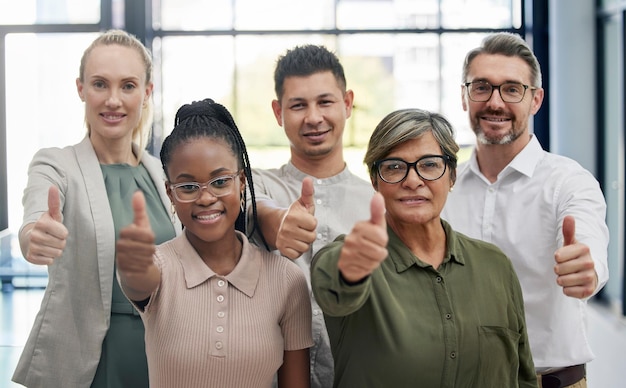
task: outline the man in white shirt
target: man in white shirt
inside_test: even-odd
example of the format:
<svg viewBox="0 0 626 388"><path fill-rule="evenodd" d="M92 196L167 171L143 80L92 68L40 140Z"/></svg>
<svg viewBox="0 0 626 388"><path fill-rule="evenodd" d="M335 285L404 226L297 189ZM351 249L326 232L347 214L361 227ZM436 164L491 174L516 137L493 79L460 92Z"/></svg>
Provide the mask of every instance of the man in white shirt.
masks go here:
<svg viewBox="0 0 626 388"><path fill-rule="evenodd" d="M458 167L456 187L449 197L442 216L457 230L470 236L493 243L500 247L512 261L522 285L530 344L540 387L586 387L585 364L593 359L586 332L586 301L602 288L608 280L607 251L609 236L605 220L606 204L598 183L594 176L573 160L544 151L536 138L529 131L529 120L540 108L544 97L539 62L521 36L508 33L497 33L486 37L481 46L467 53L463 70L462 103L477 139L476 147L469 161Z"/></svg>

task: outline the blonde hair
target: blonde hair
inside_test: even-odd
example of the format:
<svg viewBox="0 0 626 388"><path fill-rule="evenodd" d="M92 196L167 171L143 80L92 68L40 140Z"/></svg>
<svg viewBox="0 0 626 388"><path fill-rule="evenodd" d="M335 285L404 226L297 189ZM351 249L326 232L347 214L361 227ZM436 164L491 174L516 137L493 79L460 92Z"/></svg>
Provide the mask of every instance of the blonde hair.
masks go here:
<svg viewBox="0 0 626 388"><path fill-rule="evenodd" d="M146 78L146 86L152 82L152 56L148 49L134 36L125 31L117 29L107 30L91 43L84 52L81 59L79 71L79 80L84 83L84 73L87 60L93 49L100 46L117 45L130 48L137 52L143 60ZM143 150L149 138L153 120L153 103L150 96L143 106L140 120L137 126L133 130L132 135L133 141L139 145L140 150ZM89 124L85 118L85 123L89 134L91 129Z"/></svg>

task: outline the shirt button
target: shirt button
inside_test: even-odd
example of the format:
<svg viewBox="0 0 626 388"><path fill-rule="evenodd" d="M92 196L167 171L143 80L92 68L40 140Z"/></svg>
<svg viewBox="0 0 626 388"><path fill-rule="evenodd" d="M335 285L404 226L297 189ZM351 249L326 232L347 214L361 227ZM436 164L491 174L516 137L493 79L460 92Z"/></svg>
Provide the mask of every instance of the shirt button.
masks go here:
<svg viewBox="0 0 626 388"><path fill-rule="evenodd" d="M224 296L222 295L218 295L220 296L216 296L218 297L216 298L218 302L223 302L224 300Z"/></svg>
<svg viewBox="0 0 626 388"><path fill-rule="evenodd" d="M215 345L216 349L220 350L221 348L222 350L223 346L222 342L219 341L215 343Z"/></svg>
<svg viewBox="0 0 626 388"><path fill-rule="evenodd" d="M450 318L451 320L451 314L447 313L449 314L445 314L445 318L449 320Z"/></svg>
<svg viewBox="0 0 626 388"><path fill-rule="evenodd" d="M456 359L456 352L451 352L450 354L450 358L454 359L455 357Z"/></svg>
<svg viewBox="0 0 626 388"><path fill-rule="evenodd" d="M436 279L437 284L438 283L441 283L442 281L442 277L438 276Z"/></svg>
<svg viewBox="0 0 626 388"><path fill-rule="evenodd" d="M317 184L322 184L322 180L321 179L317 179Z"/></svg>
<svg viewBox="0 0 626 388"><path fill-rule="evenodd" d="M218 333L222 333L224 330L225 329L221 326L218 326L216 329L216 330Z"/></svg>
<svg viewBox="0 0 626 388"><path fill-rule="evenodd" d="M317 239L321 240L323 237L324 236L320 233L317 234Z"/></svg>
<svg viewBox="0 0 626 388"><path fill-rule="evenodd" d="M220 311L220 312L217 313L217 315L219 318L223 318L225 315L225 313Z"/></svg>
<svg viewBox="0 0 626 388"><path fill-rule="evenodd" d="M316 204L321 205L322 204L322 200L321 199L317 199L316 202Z"/></svg>
<svg viewBox="0 0 626 388"><path fill-rule="evenodd" d="M314 311L313 309L313 315L319 315L319 310L315 309Z"/></svg>
<svg viewBox="0 0 626 388"><path fill-rule="evenodd" d="M223 287L225 283L223 280L219 280L218 282L218 286L221 287Z"/></svg>

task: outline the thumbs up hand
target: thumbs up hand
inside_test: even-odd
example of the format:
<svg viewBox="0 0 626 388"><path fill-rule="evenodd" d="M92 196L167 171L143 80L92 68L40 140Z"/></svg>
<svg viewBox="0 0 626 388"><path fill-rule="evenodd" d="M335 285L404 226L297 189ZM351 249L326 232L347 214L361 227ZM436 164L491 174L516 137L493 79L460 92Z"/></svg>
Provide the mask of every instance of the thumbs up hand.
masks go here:
<svg viewBox="0 0 626 388"><path fill-rule="evenodd" d="M22 246L27 248L23 250L26 260L34 264L49 265L53 263L55 259L61 256L66 245L66 241L69 233L62 221L63 218L60 207L60 195L57 186L50 186L48 193L48 211L43 214L34 224L27 225L23 231L26 241L22 242Z"/></svg>
<svg viewBox="0 0 626 388"><path fill-rule="evenodd" d="M134 215L133 223L127 226L120 231L120 236L116 244L116 254L117 266L120 273L127 277L131 277L134 275L144 275L153 265L153 256L155 252L155 236L151 228L145 205L145 199L141 191L137 191L132 198L132 203Z"/></svg>
<svg viewBox="0 0 626 388"><path fill-rule="evenodd" d="M557 284L563 288L563 293L568 296L581 299L585 298L593 294L598 284L597 274L594 267L594 263L588 246L577 241L575 237L575 220L573 216L566 216L563 221L562 231L564 239L563 247L557 249L554 255L556 263L554 270L557 275Z"/></svg>
<svg viewBox="0 0 626 388"><path fill-rule="evenodd" d="M381 194L376 193L372 199L370 208L371 216L369 220L357 222L350 233L346 237L340 255L338 266L342 276L348 283L355 283L360 281L372 273L388 255L387 248L388 236L385 218L385 207L384 200Z"/></svg>
<svg viewBox="0 0 626 388"><path fill-rule="evenodd" d="M282 219L276 238L276 246L283 255L293 260L299 257L305 252L309 250L311 244L315 241L316 235L317 220L314 215L315 211L314 198L314 186L311 178L307 177L302 181L301 195L297 200L290 205Z"/></svg>

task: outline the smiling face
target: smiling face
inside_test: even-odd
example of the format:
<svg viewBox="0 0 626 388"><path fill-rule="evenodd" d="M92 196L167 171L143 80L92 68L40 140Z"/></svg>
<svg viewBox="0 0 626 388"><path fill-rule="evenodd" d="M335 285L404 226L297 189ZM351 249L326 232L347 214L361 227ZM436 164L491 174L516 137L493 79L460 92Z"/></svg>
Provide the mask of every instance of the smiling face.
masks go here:
<svg viewBox="0 0 626 388"><path fill-rule="evenodd" d="M146 82L146 73L145 64L139 53L132 48L113 44L94 47L86 59L82 79L75 80L80 98L85 102L86 120L92 141L96 144L119 139L126 141L132 140L133 130L139 125L143 107L152 93L153 84Z"/></svg>
<svg viewBox="0 0 626 388"><path fill-rule="evenodd" d="M447 168L443 176L437 180L432 181L422 180L418 175L414 168L411 168L406 178L399 183L391 184L387 183L377 176L374 185L384 198L387 215L387 221L395 231L418 224L423 225L431 223L439 223L440 214L444 206L449 191L453 183L451 177L449 168ZM441 148L430 130L417 138L408 140L393 148L385 158L398 158L409 162L413 162L426 155L442 155Z"/></svg>
<svg viewBox="0 0 626 388"><path fill-rule="evenodd" d="M234 179L232 191L228 194L218 197L213 196L206 188L202 189L199 198L192 202L182 203L174 196L170 188L172 184L187 182L196 182L203 184L217 177L234 174L240 171L237 158L225 142L217 139L211 139L204 137L184 142L173 149L167 167L169 181L166 184L168 195L174 205L179 218L192 245L196 246L217 241L225 241L229 238L235 238L235 223L240 212L241 194L245 187L245 177L243 171Z"/></svg>
<svg viewBox="0 0 626 388"><path fill-rule="evenodd" d="M307 76L290 76L284 79L282 101L274 100L272 106L278 124L283 127L290 142L292 157L295 161L323 158L333 155L342 155L342 138L346 119L350 117L353 99L353 91L348 91L344 94L331 71L323 71Z"/></svg>
<svg viewBox="0 0 626 388"><path fill-rule="evenodd" d="M475 102L470 100L465 87L463 87L463 109L468 112L471 127L475 133L480 144L509 144L529 133L528 130L529 118L539 110L543 99L544 91L540 88L534 91L527 90L522 101L518 103L504 103L497 90L493 91L491 98L485 102ZM486 81L493 85L499 85L505 82L514 82L532 86L531 72L528 64L519 57L487 54L479 54L470 62L466 82Z"/></svg>

